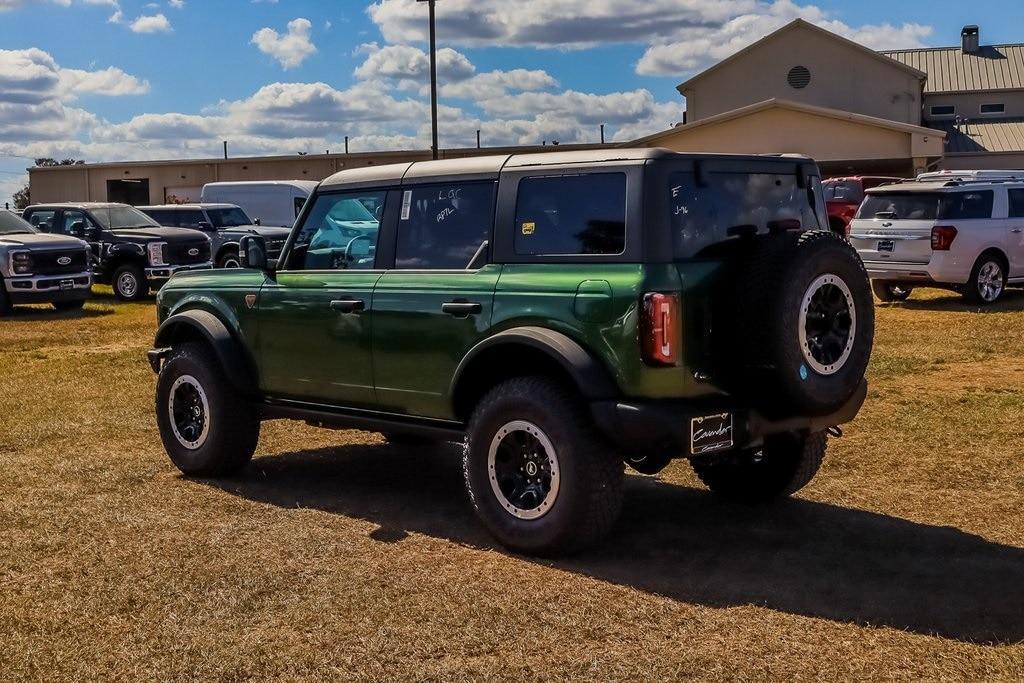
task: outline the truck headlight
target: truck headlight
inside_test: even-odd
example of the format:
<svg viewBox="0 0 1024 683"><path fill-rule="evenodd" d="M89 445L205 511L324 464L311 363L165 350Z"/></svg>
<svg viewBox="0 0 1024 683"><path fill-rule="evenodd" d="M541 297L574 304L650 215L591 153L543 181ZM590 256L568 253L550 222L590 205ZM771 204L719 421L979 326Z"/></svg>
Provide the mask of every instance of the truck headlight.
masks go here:
<svg viewBox="0 0 1024 683"><path fill-rule="evenodd" d="M14 275L32 275L33 263L30 252L12 252L11 259L11 270Z"/></svg>
<svg viewBox="0 0 1024 683"><path fill-rule="evenodd" d="M148 261L151 266L155 266L166 265L166 252L167 244L162 242L155 242L147 245Z"/></svg>

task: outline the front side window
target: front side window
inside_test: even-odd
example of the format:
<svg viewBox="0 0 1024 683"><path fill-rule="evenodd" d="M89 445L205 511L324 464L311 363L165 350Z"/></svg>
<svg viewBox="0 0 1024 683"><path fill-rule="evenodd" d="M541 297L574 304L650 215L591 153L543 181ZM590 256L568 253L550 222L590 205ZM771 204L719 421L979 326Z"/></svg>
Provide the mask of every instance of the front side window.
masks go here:
<svg viewBox="0 0 1024 683"><path fill-rule="evenodd" d="M672 173L669 185L670 218L677 257L687 257L709 244L717 243L750 230L762 232L778 227L786 228L823 229L828 225L821 180L815 176L808 176L808 182L801 188L796 174L713 172L704 174L703 183L698 183L693 172Z"/></svg>
<svg viewBox="0 0 1024 683"><path fill-rule="evenodd" d="M252 221L246 213L240 207L231 207L229 208L211 208L206 210L211 225L215 228L225 228L241 226L253 225Z"/></svg>
<svg viewBox="0 0 1024 683"><path fill-rule="evenodd" d="M172 212L175 222L171 224L177 227L196 229L200 227L200 223L206 223L206 218L204 214L201 210L177 210Z"/></svg>
<svg viewBox="0 0 1024 683"><path fill-rule="evenodd" d="M1024 218L1024 189L1018 189L1014 190L1009 190L1009 218Z"/></svg>
<svg viewBox="0 0 1024 683"><path fill-rule="evenodd" d="M59 232L71 236L81 236L84 232L86 225L86 217L84 213L80 211L65 210L61 219Z"/></svg>
<svg viewBox="0 0 1024 683"><path fill-rule="evenodd" d="M294 208L295 216L298 217L301 213L307 199L308 198L302 197L294 197Z"/></svg>
<svg viewBox="0 0 1024 683"><path fill-rule="evenodd" d="M388 194L383 191L364 191L338 194L326 194L318 196L296 238L288 259L287 270L365 270L374 269L380 222L363 208L365 201L373 201L383 205Z"/></svg>
<svg viewBox="0 0 1024 683"><path fill-rule="evenodd" d="M396 269L460 270L468 268L484 242L489 240L494 218L494 182L475 182L425 186L404 190L402 210L398 226L396 258ZM365 203L361 210L370 213Z"/></svg>
<svg viewBox="0 0 1024 683"><path fill-rule="evenodd" d="M529 256L558 255L616 255L624 253L626 240L626 175L622 173L589 174L524 178L519 184L514 231L515 250L517 254Z"/></svg>

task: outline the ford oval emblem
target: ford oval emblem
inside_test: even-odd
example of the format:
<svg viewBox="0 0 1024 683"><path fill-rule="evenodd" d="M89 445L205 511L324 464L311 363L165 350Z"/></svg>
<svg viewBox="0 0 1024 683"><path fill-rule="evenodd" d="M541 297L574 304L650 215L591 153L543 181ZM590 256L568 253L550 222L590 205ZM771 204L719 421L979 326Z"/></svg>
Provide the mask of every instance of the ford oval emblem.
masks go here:
<svg viewBox="0 0 1024 683"><path fill-rule="evenodd" d="M192 248L187 252L189 256L193 256L194 257L199 255L199 249L195 248Z"/></svg>
<svg viewBox="0 0 1024 683"><path fill-rule="evenodd" d="M72 262L72 258L67 256L62 256L57 259L58 265L63 266L69 266Z"/></svg>

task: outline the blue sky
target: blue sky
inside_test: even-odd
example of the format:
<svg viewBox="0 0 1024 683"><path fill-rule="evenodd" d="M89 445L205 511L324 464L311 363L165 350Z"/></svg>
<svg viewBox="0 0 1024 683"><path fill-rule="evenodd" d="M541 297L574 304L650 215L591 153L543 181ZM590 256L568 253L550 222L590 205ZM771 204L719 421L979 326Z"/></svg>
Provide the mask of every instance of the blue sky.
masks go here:
<svg viewBox="0 0 1024 683"><path fill-rule="evenodd" d="M412 0L0 0L0 204L24 181L25 156L76 156L90 161L215 156L226 137L237 155L340 149L347 134L355 151L429 146L424 47L425 7ZM438 0L442 87L442 146L471 145L480 127L485 144L594 141L603 122L611 138L624 140L668 127L682 118L684 103L673 88L678 82L798 16L879 49L956 44L963 24L979 23L984 43L1024 42L1024 4L1018 0L981 0L971 3L942 0L521 0Z"/></svg>

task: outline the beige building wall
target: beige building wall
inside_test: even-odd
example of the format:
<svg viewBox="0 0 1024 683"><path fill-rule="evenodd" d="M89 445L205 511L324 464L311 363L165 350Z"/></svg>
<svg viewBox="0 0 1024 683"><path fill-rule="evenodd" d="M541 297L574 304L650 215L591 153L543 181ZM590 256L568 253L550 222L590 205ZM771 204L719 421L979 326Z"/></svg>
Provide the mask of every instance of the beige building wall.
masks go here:
<svg viewBox="0 0 1024 683"><path fill-rule="evenodd" d="M931 106L953 105L957 108L956 113L970 120L981 119L1017 118L1024 117L1024 91L990 91L992 92L978 93L928 94L924 99L924 120L940 120L930 116ZM1005 104L1006 108L1005 113L997 116L981 116L980 109L981 104L1000 104Z"/></svg>
<svg viewBox="0 0 1024 683"><path fill-rule="evenodd" d="M799 23L780 31L732 59L721 63L685 85L682 91L687 100L687 121L692 122L769 99L779 98L817 106L853 112L915 125L920 124L922 84L918 77L893 61L873 55L821 30ZM790 69L799 65L807 67L811 74L810 84L803 89L791 88L787 80Z"/></svg>

